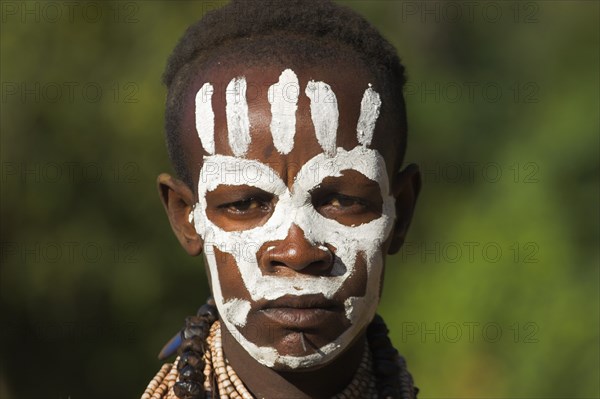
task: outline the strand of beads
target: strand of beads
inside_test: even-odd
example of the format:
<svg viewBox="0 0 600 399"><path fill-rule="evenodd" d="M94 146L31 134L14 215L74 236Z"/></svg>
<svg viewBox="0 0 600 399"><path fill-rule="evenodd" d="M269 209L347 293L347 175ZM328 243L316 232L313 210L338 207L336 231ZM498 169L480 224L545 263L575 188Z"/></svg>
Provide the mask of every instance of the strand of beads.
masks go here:
<svg viewBox="0 0 600 399"><path fill-rule="evenodd" d="M163 397L166 399L175 399L172 394L173 390L172 389L176 382L178 375L177 366L179 358L177 358L173 364L168 363L163 365L161 369L149 384L141 398L142 399L162 399Z"/></svg>
<svg viewBox="0 0 600 399"><path fill-rule="evenodd" d="M162 386L166 376L173 367L173 364L167 363L162 366L160 370L150 382L142 395L141 399L154 399L157 395L160 399L164 393Z"/></svg>
<svg viewBox="0 0 600 399"><path fill-rule="evenodd" d="M376 380L372 372L372 363L371 352L367 344L360 363L360 364L352 380L346 388L341 392L333 396L332 399L352 399L356 398L373 399L378 399L378 394L376 386Z"/></svg>
<svg viewBox="0 0 600 399"><path fill-rule="evenodd" d="M374 371L377 381L378 390L381 398L390 399L416 399L418 388L414 387L412 378L406 367L406 363L393 346L388 336L389 331L383 319L377 314L367 329L367 336L369 344L371 348L374 360Z"/></svg>
<svg viewBox="0 0 600 399"><path fill-rule="evenodd" d="M210 346L213 368L216 378L218 387L218 391L221 399L255 399L250 392L249 392L228 362L223 353L221 335L220 323L217 321L212 325L209 337L212 338Z"/></svg>
<svg viewBox="0 0 600 399"><path fill-rule="evenodd" d="M212 363L211 349L213 341L213 334L208 334L205 352L204 356L205 364L203 373L204 377L204 388L205 392L214 393L214 386L213 382L214 376L213 372ZM211 330L212 332L212 325Z"/></svg>
<svg viewBox="0 0 600 399"><path fill-rule="evenodd" d="M177 369L179 372L179 379L175 384L173 389L178 398L183 399L199 399L204 396L205 392L202 382L204 378L206 342L210 327L216 320L218 314L215 306L214 301L210 300L198 310L197 315L186 318L185 327L182 331L182 344L179 350L180 356L179 363Z"/></svg>

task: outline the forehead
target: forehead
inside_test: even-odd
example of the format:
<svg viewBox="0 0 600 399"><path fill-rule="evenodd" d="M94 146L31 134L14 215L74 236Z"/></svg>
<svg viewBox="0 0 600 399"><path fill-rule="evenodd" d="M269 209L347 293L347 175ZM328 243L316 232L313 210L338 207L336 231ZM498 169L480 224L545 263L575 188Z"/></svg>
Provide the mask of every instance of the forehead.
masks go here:
<svg viewBox="0 0 600 399"><path fill-rule="evenodd" d="M248 67L237 64L215 64L195 76L192 80L184 101L182 128L182 139L189 161L188 166L193 176L197 177L204 157L208 153L203 149L196 126L196 95L207 84L212 85L212 95L203 97L211 104L214 117L214 154L235 156L228 136L227 97L232 91L232 80L243 78L246 86L245 97L247 104L250 142L242 157L270 165L286 181L292 181L299 168L310 159L325 151L317 138L311 108L311 99L306 93L307 86L313 82L324 82L330 89L318 84L312 100L324 103L337 103L338 117L338 127L335 136L335 146L350 150L358 146L357 129L364 92L372 85L373 90L381 92L367 70L347 63L337 65L331 62L326 65L312 66L275 65L255 65ZM295 113L295 130L291 152L282 152L274 142L271 130L273 93L268 90L274 86L275 96L282 95L286 103L293 102L297 96L297 109ZM381 138L386 134L385 119L380 117L376 123L374 144L381 148ZM286 77L294 76L294 81L282 79L284 70L291 70L294 74L286 73ZM381 108L385 110L384 103Z"/></svg>

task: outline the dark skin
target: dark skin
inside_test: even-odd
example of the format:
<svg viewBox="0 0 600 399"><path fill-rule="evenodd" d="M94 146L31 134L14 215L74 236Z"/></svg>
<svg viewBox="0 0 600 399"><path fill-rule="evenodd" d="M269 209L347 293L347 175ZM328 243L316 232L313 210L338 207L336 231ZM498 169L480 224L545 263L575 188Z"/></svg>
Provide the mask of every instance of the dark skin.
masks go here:
<svg viewBox="0 0 600 399"><path fill-rule="evenodd" d="M302 90L310 79L328 82L336 94L340 116L336 146L349 150L357 146L356 129L362 95L368 84L374 81L365 68L355 65L329 63L326 67L307 67L284 65L269 65L247 68L235 65L220 65L201 72L191 84L185 100L182 123L182 142L187 149L188 167L193 176L198 176L204 154L195 126L194 95L205 82L211 82L215 88L213 107L215 115L215 146L217 154L233 155L228 143L224 95L216 95L233 77L245 76L249 87L247 96L252 140L246 157L269 165L291 187L299 167L323 151L316 139L310 113L310 102L301 89L298 106L294 149L287 155L280 154L274 147L270 131L271 111L267 98L267 88L276 82L283 69L291 68L298 76ZM361 331L344 351L327 364L296 370L281 367L267 368L249 355L222 324L224 352L231 364L247 387L257 397L284 398L327 398L343 390L352 378L361 358L365 343L365 331ZM392 194L395 198L397 218L392 232L382 246L382 253L393 254L399 250L405 238L420 187L420 175L416 165L410 165L401 172L394 170L400 162L390 138L400 133L393 115L384 106L377 124L372 147L384 156ZM346 225L365 223L381 215L381 199L378 185L359 173L348 171L340 177L324 181L318 192L313 193L313 204L319 213ZM308 331L300 332L289 326L267 323L256 303L248 316L248 330L240 330L251 342L276 348L280 354L299 356L307 353L301 344L302 333L309 344L308 353L330 342L349 327L341 309ZM330 270L331 254L311 246L298 226L293 224L285 240L269 242L257 251L258 264L264 274L283 276L299 274L326 275ZM276 199L256 192L255 188L237 185L235 191L227 186L220 186L207 195L207 215L213 223L228 231L245 229L264 224L272 212ZM198 199L196 190L168 174L158 176L159 193L175 235L188 254L196 257L202 253L204 242L187 218ZM251 299L233 258L230 254L217 253L219 276L224 298ZM349 296L363 296L366 285L361 270L366 270L365 260L358 256L355 277L347 279L334 300L340 303ZM267 245L275 248L267 254ZM334 254L336 248L328 247Z"/></svg>

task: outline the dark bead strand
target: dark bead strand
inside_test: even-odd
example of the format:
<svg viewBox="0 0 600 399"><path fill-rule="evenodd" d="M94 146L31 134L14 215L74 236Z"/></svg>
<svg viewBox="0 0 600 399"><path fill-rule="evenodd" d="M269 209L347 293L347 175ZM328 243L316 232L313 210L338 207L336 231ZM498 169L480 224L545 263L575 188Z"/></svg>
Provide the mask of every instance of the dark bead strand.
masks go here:
<svg viewBox="0 0 600 399"><path fill-rule="evenodd" d="M195 368L201 367L205 366L201 356L196 352L192 351L188 351L181 354L178 365L180 369L188 365L189 365Z"/></svg>
<svg viewBox="0 0 600 399"><path fill-rule="evenodd" d="M199 308L196 316L191 316L186 318L184 328L181 333L182 343L179 349L180 359L177 368L179 372L179 379L173 388L176 396L181 399L199 399L206 396L202 385L204 364L203 355L206 348L206 339L209 333L211 324L217 319L218 315L213 299L209 299L206 304Z"/></svg>
<svg viewBox="0 0 600 399"><path fill-rule="evenodd" d="M180 355L181 354L191 351L202 354L205 344L204 340L199 336L195 336L190 338L183 341L179 350Z"/></svg>
<svg viewBox="0 0 600 399"><path fill-rule="evenodd" d="M202 399L202 389L200 385L196 383L189 381L178 381L175 385L173 389L176 396L181 399Z"/></svg>
<svg viewBox="0 0 600 399"><path fill-rule="evenodd" d="M367 329L367 335L373 358L374 368L380 398L385 399L415 399L419 389L414 387L412 378L406 367L406 363L404 359L393 346L388 336L389 331L383 319L377 314Z"/></svg>
<svg viewBox="0 0 600 399"><path fill-rule="evenodd" d="M212 298L209 298L206 303L199 308L197 312L197 316L205 317L207 321L211 324L218 319L218 313L215 302Z"/></svg>
<svg viewBox="0 0 600 399"><path fill-rule="evenodd" d="M403 397L408 398L414 398L416 399L418 394L419 390L418 388L414 386L414 382L412 376L408 371L405 359L401 355L398 358L398 363L400 367L400 380Z"/></svg>

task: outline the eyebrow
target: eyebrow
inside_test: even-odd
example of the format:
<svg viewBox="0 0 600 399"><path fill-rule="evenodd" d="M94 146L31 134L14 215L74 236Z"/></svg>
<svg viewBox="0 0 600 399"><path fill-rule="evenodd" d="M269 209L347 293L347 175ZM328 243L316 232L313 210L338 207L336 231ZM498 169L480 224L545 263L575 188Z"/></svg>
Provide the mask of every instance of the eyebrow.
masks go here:
<svg viewBox="0 0 600 399"><path fill-rule="evenodd" d="M381 191L381 185L377 182L359 173L357 177L343 176L329 176L325 177L319 185L315 187L310 191L317 190L321 187L330 188L336 188L349 185L360 188L365 188L368 190L374 190ZM358 177L360 180L359 184L355 184Z"/></svg>

